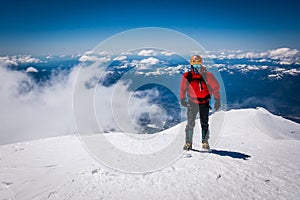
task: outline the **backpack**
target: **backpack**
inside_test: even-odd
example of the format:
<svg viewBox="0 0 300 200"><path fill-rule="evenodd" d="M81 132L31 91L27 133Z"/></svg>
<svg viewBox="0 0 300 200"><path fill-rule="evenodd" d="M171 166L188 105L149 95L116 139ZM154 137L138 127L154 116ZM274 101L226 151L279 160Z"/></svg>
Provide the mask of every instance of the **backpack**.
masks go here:
<svg viewBox="0 0 300 200"><path fill-rule="evenodd" d="M210 85L206 83L207 79L205 78L207 78L205 75L205 77L201 75L201 78L199 78L200 80L200 84L202 82L206 85L209 90L210 92L211 90L211 89ZM192 72L190 71L188 71L187 80L189 84L192 80L194 78L192 76ZM209 93L208 99L210 99L210 95ZM210 105L209 104L209 108L212 109Z"/></svg>

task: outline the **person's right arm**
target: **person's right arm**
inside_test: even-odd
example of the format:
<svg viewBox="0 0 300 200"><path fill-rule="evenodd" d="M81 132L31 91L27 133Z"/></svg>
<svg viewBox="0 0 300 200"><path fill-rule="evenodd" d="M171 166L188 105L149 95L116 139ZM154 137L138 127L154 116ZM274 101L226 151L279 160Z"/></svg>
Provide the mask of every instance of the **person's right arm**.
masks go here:
<svg viewBox="0 0 300 200"><path fill-rule="evenodd" d="M180 86L180 102L183 107L187 107L186 96L187 91L188 83L186 76L187 73L184 73L181 79Z"/></svg>

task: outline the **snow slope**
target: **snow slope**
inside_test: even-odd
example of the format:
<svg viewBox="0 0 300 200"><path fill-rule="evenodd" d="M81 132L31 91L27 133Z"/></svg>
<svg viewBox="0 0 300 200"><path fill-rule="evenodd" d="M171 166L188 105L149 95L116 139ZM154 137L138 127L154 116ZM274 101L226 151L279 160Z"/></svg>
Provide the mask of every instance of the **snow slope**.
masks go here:
<svg viewBox="0 0 300 200"><path fill-rule="evenodd" d="M299 199L300 192L300 125L272 114L262 108L254 109L235 110L227 111L225 115L225 124L222 135L212 153L200 153L195 151L187 152L192 156L188 158L181 158L171 165L161 170L152 173L136 174L121 173L103 166L93 159L82 146L79 138L75 135L44 139L0 146L0 199L84 199L88 200L99 199L240 199ZM199 148L199 134L194 134L195 148ZM113 140L118 140L117 133L107 134Z"/></svg>

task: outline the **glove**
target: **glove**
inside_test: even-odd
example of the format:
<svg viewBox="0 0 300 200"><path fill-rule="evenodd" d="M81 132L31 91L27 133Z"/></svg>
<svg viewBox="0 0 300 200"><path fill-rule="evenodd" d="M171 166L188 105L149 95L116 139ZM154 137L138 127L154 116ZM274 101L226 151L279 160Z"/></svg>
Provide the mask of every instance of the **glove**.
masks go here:
<svg viewBox="0 0 300 200"><path fill-rule="evenodd" d="M188 105L188 104L185 99L186 98L182 98L181 100L180 98L180 102L183 107L187 107Z"/></svg>
<svg viewBox="0 0 300 200"><path fill-rule="evenodd" d="M221 106L220 99L215 99L214 109L215 111L219 110Z"/></svg>

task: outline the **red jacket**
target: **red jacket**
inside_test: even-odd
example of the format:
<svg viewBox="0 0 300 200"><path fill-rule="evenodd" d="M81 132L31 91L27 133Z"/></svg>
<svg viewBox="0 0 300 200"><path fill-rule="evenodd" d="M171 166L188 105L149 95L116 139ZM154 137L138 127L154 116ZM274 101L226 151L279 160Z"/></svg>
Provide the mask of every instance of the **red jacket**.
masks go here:
<svg viewBox="0 0 300 200"><path fill-rule="evenodd" d="M198 104L202 104L207 103L210 99L210 94L212 93L215 99L220 99L220 92L219 94L220 89L219 85L216 79L212 73L207 71L206 72L206 77L205 81L204 78L200 75L202 74L196 74L192 69L191 71L191 81L189 82L188 80L189 72L185 72L182 77L180 84L180 99L185 98L187 94L189 99L190 100Z"/></svg>

